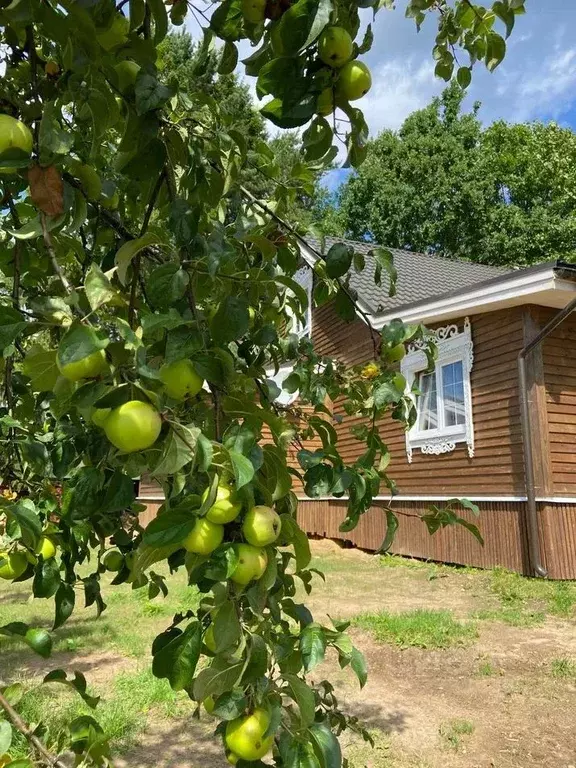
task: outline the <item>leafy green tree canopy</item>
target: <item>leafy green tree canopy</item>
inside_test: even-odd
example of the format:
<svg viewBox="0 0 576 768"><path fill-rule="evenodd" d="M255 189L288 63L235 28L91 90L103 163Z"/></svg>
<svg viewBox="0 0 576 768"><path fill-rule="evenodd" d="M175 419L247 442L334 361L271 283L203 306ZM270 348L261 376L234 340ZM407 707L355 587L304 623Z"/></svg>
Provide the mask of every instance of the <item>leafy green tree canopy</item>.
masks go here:
<svg viewBox="0 0 576 768"><path fill-rule="evenodd" d="M479 103L468 113L462 112L463 90L454 82L439 99L408 117L398 132L386 130L369 143L366 161L339 191L336 210L318 211L333 232L359 239L370 237L381 244L493 264L528 264L552 258L572 258L576 250L576 199L573 192L576 181L576 134L553 123L509 124L500 121L484 129L479 118Z"/></svg>
<svg viewBox="0 0 576 768"><path fill-rule="evenodd" d="M102 576L157 598L169 588L156 563L183 570L202 596L199 608L178 613L151 646L152 673L214 716L215 734L231 764L260 766L266 754L281 768L339 768L344 765L338 735L348 726L366 735L358 722L341 711L329 680L312 683L308 676L329 650L365 684L367 666L339 620L322 626L296 598L296 584L311 590L310 549L298 522L292 479L296 473L310 497L346 497L349 508L341 530L353 529L381 487L395 487L387 472L390 457L376 426L384 413L410 425L415 410L394 367L408 340L424 337L424 329L396 322L373 335L373 361L354 370L318 356L302 331L310 299L295 277L301 264L299 235L283 220L292 202L307 191L313 171L332 164L334 129L325 116L336 108L348 116L344 137L352 165L362 163L368 131L357 102L370 86L370 73L358 57L372 45L371 30L358 43L359 5L351 0L222 0L209 10L178 0L168 7L174 25L193 12L207 24L198 60L219 40L218 73L227 76L237 68L238 41L249 40L257 49L243 65L268 101L261 114L280 128L304 127L302 163L284 180L268 143L239 129L215 90L192 77L165 76L158 67L184 67L178 41L161 50L169 28L168 9L160 0L58 0L14 0L0 9L1 104L0 125L1 236L0 349L2 356L2 403L0 407L0 579L27 583L34 597L54 602L53 629L14 622L0 626L0 631L48 659L56 634L81 600L98 614L106 608L101 591ZM49 708L43 722L30 728L17 713L21 697L31 693L17 684L0 690L0 754L4 766L110 766L110 747L97 719L97 698L88 693L85 676L56 668L42 684L71 686L96 713L70 721L66 732L51 733ZM505 54L505 41L494 27L499 19L510 30L523 1L498 0L490 11L467 0L410 0L407 12L420 24L430 12L440 21L436 53L441 76L450 77L454 50L493 69ZM336 245L315 263L314 303L330 301L347 321L360 312L345 279L351 267L362 271L364 262L345 245ZM363 448L352 466L345 463L324 401L342 397L347 411L361 422L353 432ZM161 482L166 498L156 519L143 529L132 480L146 473ZM281 409L276 403L278 388L270 378L282 366L292 371L283 384L307 409ZM263 201L243 184L248 168L271 182ZM460 521L452 507L424 516L430 530ZM14 731L28 739L31 759L11 759ZM391 262L376 249L376 281ZM295 443L300 469L288 467L288 449ZM316 436L323 448L308 452L300 441ZM398 523L389 510L386 549ZM390 2L364 2L376 12Z"/></svg>

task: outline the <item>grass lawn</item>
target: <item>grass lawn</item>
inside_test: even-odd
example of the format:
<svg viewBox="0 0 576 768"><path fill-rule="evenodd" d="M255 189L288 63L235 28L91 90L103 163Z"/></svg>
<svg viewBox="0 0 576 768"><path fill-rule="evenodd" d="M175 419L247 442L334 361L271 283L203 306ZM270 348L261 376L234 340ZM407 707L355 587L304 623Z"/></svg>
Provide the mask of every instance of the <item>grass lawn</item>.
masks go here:
<svg viewBox="0 0 576 768"><path fill-rule="evenodd" d="M327 573L327 585L316 579L310 607L321 621L326 614L351 619L355 641L367 656L370 673L368 685L360 692L352 676L330 659L319 670L335 682L343 707L363 721L374 735L375 749L344 734L343 741L351 768L467 768L493 765L499 768L541 768L570 764L576 745L571 713L576 709L576 585L527 579L501 570L489 572L431 564L390 556L373 556L314 542L314 565ZM91 711L75 693L58 684L38 688L39 679L51 669L79 670L86 675L91 693L102 697L95 715L110 735L119 766L139 768L223 768L226 764L211 733L216 723L204 714L199 723L193 716L195 707L185 694L174 694L166 682L153 677L150 670L150 648L153 637L168 625L174 613L196 607L199 594L178 574L169 578L170 596L149 601L145 591L107 584L103 590L108 609L97 619L92 609L79 608L68 623L56 632L52 658L42 661L12 638L0 637L0 683L21 682L26 692L19 707L25 720L36 723L49 710L47 740L56 750L68 719ZM18 620L49 628L52 617L51 602L30 599L25 585L0 584L0 611L2 623ZM27 755L27 744L18 740L12 751L17 756Z"/></svg>

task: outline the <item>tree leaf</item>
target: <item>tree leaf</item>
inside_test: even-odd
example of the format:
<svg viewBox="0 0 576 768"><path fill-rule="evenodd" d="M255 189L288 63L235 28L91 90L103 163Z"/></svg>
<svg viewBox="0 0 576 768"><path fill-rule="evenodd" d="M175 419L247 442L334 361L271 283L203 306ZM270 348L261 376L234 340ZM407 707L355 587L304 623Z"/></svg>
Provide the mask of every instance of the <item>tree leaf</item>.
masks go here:
<svg viewBox="0 0 576 768"><path fill-rule="evenodd" d="M306 727L310 725L314 722L315 712L315 697L313 691L306 682L295 675L285 674L282 676L288 686L286 692L298 705L302 727Z"/></svg>
<svg viewBox="0 0 576 768"><path fill-rule="evenodd" d="M175 423L171 423L169 432L163 444L163 449L161 457L153 472L154 476L159 477L175 474L188 464L194 460L196 452L196 444L201 430L197 427Z"/></svg>
<svg viewBox="0 0 576 768"><path fill-rule="evenodd" d="M87 684L85 676L81 672L75 671L73 677L68 680L67 673L61 669L56 669L48 673L43 679L43 683L52 683L54 682L66 685L76 691L88 706L93 709L98 705L100 698L91 696L87 693Z"/></svg>
<svg viewBox="0 0 576 768"><path fill-rule="evenodd" d="M33 593L35 597L44 598L51 598L57 591L61 581L59 566L55 558L49 558L48 560L44 560L37 566L34 577L33 584Z"/></svg>
<svg viewBox="0 0 576 768"><path fill-rule="evenodd" d="M75 601L75 592L73 586L62 582L59 587L55 595L55 617L53 627L54 630L63 625L73 612Z"/></svg>
<svg viewBox="0 0 576 768"><path fill-rule="evenodd" d="M376 263L374 279L377 285L381 285L381 273L383 268L387 274L389 279L389 296L393 297L396 293L397 269L394 265L394 258L393 253L388 249L379 247L372 250L371 253Z"/></svg>
<svg viewBox="0 0 576 768"><path fill-rule="evenodd" d="M388 552L393 543L399 524L398 518L390 508L385 508L387 524L385 537L380 547L377 551L380 555Z"/></svg>
<svg viewBox="0 0 576 768"><path fill-rule="evenodd" d="M161 513L153 520L148 525L143 534L143 541L146 546L156 548L164 547L179 544L179 546L192 530L198 518L194 513L194 509L189 511L169 511Z"/></svg>
<svg viewBox="0 0 576 768"><path fill-rule="evenodd" d="M33 347L27 352L22 365L22 371L24 375L30 378L30 385L33 392L45 392L52 391L60 374L56 362L56 350L45 350L40 347Z"/></svg>
<svg viewBox="0 0 576 768"><path fill-rule="evenodd" d="M361 651L360 652L355 646L352 651L350 664L358 679L361 688L363 688L366 683L368 675L365 658Z"/></svg>
<svg viewBox="0 0 576 768"><path fill-rule="evenodd" d="M354 252L353 248L342 243L335 243L329 250L325 257L326 267L326 271L329 277L336 278L344 276L350 269Z"/></svg>
<svg viewBox="0 0 576 768"><path fill-rule="evenodd" d="M194 699L197 701L204 701L209 695L218 696L232 690L237 684L242 676L246 662L242 659L235 661L230 661L226 659L220 659L217 657L210 666L202 670L197 677L194 683L193 690Z"/></svg>
<svg viewBox="0 0 576 768"><path fill-rule="evenodd" d="M242 635L242 631L237 612L237 607L234 602L230 601L219 608L214 621L214 633L216 649L216 653L220 653L236 645L239 641Z"/></svg>
<svg viewBox="0 0 576 768"><path fill-rule="evenodd" d="M220 720L228 721L233 720L240 716L246 711L247 701L245 694L242 690L233 690L223 694L217 698L212 714Z"/></svg>
<svg viewBox="0 0 576 768"><path fill-rule="evenodd" d="M31 499L21 499L10 506L7 510L9 514L17 523L20 529L22 540L25 545L33 550L37 547L42 533L42 524L34 504Z"/></svg>
<svg viewBox="0 0 576 768"><path fill-rule="evenodd" d="M241 296L227 296L219 307L211 322L211 329L213 338L216 344L221 344L233 341L240 338L248 331L250 323L250 317L248 309L248 302L246 298Z"/></svg>
<svg viewBox="0 0 576 768"><path fill-rule="evenodd" d="M0 755L3 755L8 752L12 742L12 726L8 721L4 720L0 720Z"/></svg>
<svg viewBox="0 0 576 768"><path fill-rule="evenodd" d="M118 268L117 272L120 282L125 285L126 281L128 268L133 258L141 251L146 248L156 245L163 246L164 244L161 238L157 233L149 232L134 240L130 240L123 244L116 254L115 259L115 263Z"/></svg>
<svg viewBox="0 0 576 768"><path fill-rule="evenodd" d="M119 300L123 301L118 292L112 285L108 278L96 263L92 262L85 279L85 293L91 308L93 311L97 309L101 306L112 301L118 302Z"/></svg>
<svg viewBox="0 0 576 768"><path fill-rule="evenodd" d="M61 368L70 363L78 362L100 350L104 349L107 345L108 341L99 338L93 328L77 322L72 325L66 332L59 343L58 350L58 360Z"/></svg>
<svg viewBox="0 0 576 768"><path fill-rule="evenodd" d="M293 545L295 553L297 570L300 571L307 567L311 559L311 553L309 541L307 535L300 527L294 517L288 514L279 515L282 523L281 534L282 539L288 543Z"/></svg>
<svg viewBox="0 0 576 768"><path fill-rule="evenodd" d="M305 670L309 672L324 659L326 647L326 639L324 630L318 623L313 623L306 626L301 632L299 643Z"/></svg>
<svg viewBox="0 0 576 768"><path fill-rule="evenodd" d="M176 691L183 690L191 686L200 654L202 639L202 628L198 621L194 621L188 625L184 631L165 645L153 655L152 670L154 675L159 678L167 678L172 689Z"/></svg>
<svg viewBox="0 0 576 768"><path fill-rule="evenodd" d="M328 727L323 723L316 723L309 728L315 751L321 763L321 768L341 768L342 764L342 755L340 745L337 738Z"/></svg>
<svg viewBox="0 0 576 768"><path fill-rule="evenodd" d="M30 188L30 195L35 206L41 211L48 216L58 216L64 213L63 183L61 175L58 169L52 165L45 167L38 165L34 165L28 169L28 177Z"/></svg>
<svg viewBox="0 0 576 768"><path fill-rule="evenodd" d="M300 0L290 7L283 15L279 23L277 34L281 42L281 48L286 55L294 54L310 45L320 34L330 20L330 15L333 9L332 0Z"/></svg>
<svg viewBox="0 0 576 768"><path fill-rule="evenodd" d="M140 115L163 106L172 95L172 90L163 84L153 75L146 73L138 75L135 85L136 107L136 111Z"/></svg>
<svg viewBox="0 0 576 768"><path fill-rule="evenodd" d="M0 306L0 352L10 345L27 325L22 314L17 310L11 307L5 306Z"/></svg>

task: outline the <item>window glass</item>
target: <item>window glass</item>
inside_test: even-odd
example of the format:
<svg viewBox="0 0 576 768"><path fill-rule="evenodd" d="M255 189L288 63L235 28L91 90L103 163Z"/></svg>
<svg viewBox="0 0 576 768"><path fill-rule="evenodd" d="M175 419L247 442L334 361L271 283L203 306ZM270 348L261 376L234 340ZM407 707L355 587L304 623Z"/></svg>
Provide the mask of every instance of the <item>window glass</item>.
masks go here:
<svg viewBox="0 0 576 768"><path fill-rule="evenodd" d="M465 424L464 386L463 377L463 368L462 361L458 361L442 366L442 389L443 409L444 427L450 427Z"/></svg>
<svg viewBox="0 0 576 768"><path fill-rule="evenodd" d="M417 408L418 412L418 427L419 431L435 430L438 426L438 403L436 379L435 373L427 373L421 372L419 378L419 389L421 393L419 396Z"/></svg>

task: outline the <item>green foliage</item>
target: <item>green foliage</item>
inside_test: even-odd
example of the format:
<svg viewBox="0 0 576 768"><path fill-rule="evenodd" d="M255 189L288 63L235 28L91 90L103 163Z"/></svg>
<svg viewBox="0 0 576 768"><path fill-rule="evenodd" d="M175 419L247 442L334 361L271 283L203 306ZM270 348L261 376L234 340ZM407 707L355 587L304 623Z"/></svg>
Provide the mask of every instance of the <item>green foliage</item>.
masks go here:
<svg viewBox="0 0 576 768"><path fill-rule="evenodd" d="M168 36L169 24L182 25L190 7L180 0L168 7L160 0L131 0L128 13L112 2L51 4L40 0L6 4L0 11L1 102L8 134L21 135L20 146L0 145L0 340L3 399L0 414L0 528L4 577L27 583L36 597L50 601L51 631L16 619L0 626L0 633L47 658L64 637L72 648L81 643L68 619L83 605L98 617L106 608L101 586L103 577L143 595L141 621L152 613L150 599L170 597L164 570L183 571L197 592L184 594L152 645L152 672L169 701L168 687L188 697L190 710L211 695L222 723L259 707L267 717L273 762L286 768L341 768L343 761L337 736L347 727L370 739L355 719L341 712L330 682L306 677L330 652L365 685L366 662L346 634L347 624L320 625L295 598L297 583L311 591L310 549L298 522L292 476L297 475L313 497L328 493L349 499L343 530L353 529L383 485L395 488L386 471L391 457L375 426L387 413L406 426L414 419L414 404L396 385L387 350L424 337L424 329L396 323L374 335L372 364L351 369L316 354L310 341L296 332L309 307L306 292L294 278L300 264L299 236L285 220L314 193L315 180L335 159L334 130L347 145L349 163L356 166L364 159L368 132L361 110L344 100L362 95L371 77L355 60L373 44L370 31L341 70L318 60L318 40L329 25L339 23L352 40L359 33L359 6L352 1L300 0L248 9L238 0L217 2L198 49L187 36ZM135 727L129 712L108 718L82 677L58 668L46 676L27 714L36 735L57 753L72 751L79 766L108 766L112 757L107 736ZM441 9L438 51L449 41L493 69L504 51L493 28L495 16L512 26L505 2L471 20L460 1ZM344 280L351 264L361 272L364 260L340 247L315 266L315 295L334 304L346 320L355 317L355 297ZM260 114L282 128L308 126L298 158L295 135L276 140L278 159L267 142L262 123L233 74L242 40L261 46L243 64L269 99ZM366 448L354 465L346 466L324 404L327 396L344 401L346 411L362 423L354 435ZM274 506L283 528L265 549L241 546L243 517L260 504ZM146 474L158 480L165 491L165 503L145 530L141 524L132 479ZM269 377L283 364L290 364L305 412L278 409ZM234 483L243 511L224 527L205 520L220 483ZM184 361L203 384L180 400L163 384L162 365ZM318 116L318 95L330 88L348 121L347 134ZM302 472L288 466L287 451L295 439L318 439L323 447L313 460L301 453ZM60 713L45 702L45 689L68 688L81 704ZM394 270L389 253L380 251L375 279L386 269L393 284ZM146 653L133 627L123 628L134 653ZM2 725L0 741L13 758L13 742L13 730ZM57 552L51 558L38 547L46 536ZM363 72L362 88L346 80L353 71ZM7 705L0 702L15 728L27 735ZM424 14L412 2L408 11L420 24ZM443 514L428 526L460 522Z"/></svg>
<svg viewBox="0 0 576 768"><path fill-rule="evenodd" d="M573 259L575 228L573 190L575 179L576 137L572 131L552 123L508 124L500 121L484 129L478 117L479 104L468 113L460 112L464 92L454 84L427 107L409 116L398 132L386 130L369 144L366 161L339 191L335 206L320 200L314 216L323 220L324 233L363 239L366 233L385 245L497 265L525 265L553 258Z"/></svg>
<svg viewBox="0 0 576 768"><path fill-rule="evenodd" d="M550 667L550 673L554 678L568 680L576 680L576 662L572 659L563 657L552 660Z"/></svg>
<svg viewBox="0 0 576 768"><path fill-rule="evenodd" d="M441 739L447 748L457 751L462 748L463 737L472 735L475 729L474 724L470 721L463 719L453 719L440 725L439 732Z"/></svg>

